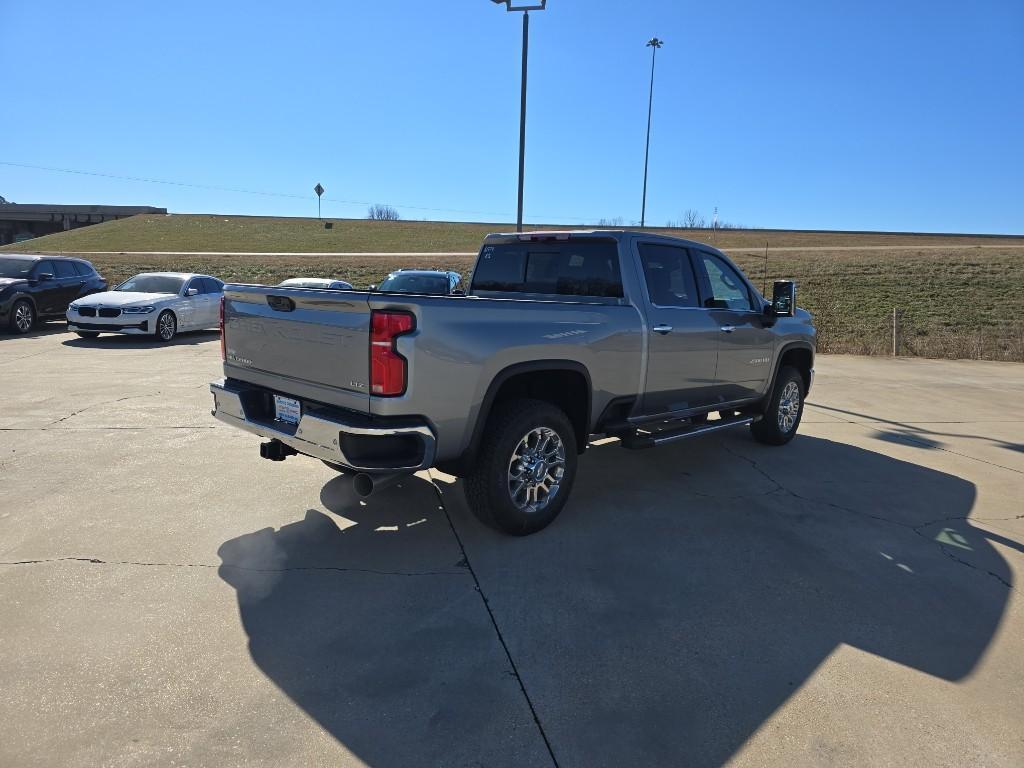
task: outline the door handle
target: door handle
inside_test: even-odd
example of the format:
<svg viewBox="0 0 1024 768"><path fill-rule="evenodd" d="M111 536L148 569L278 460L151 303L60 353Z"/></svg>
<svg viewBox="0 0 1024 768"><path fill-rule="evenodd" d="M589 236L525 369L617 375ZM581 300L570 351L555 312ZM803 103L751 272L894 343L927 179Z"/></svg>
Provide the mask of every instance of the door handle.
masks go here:
<svg viewBox="0 0 1024 768"><path fill-rule="evenodd" d="M720 330L726 333L731 333L735 330L735 326L729 325L723 325Z"/></svg>
<svg viewBox="0 0 1024 768"><path fill-rule="evenodd" d="M655 332L663 335L669 333L673 330L672 326L664 324L655 325L652 330Z"/></svg>

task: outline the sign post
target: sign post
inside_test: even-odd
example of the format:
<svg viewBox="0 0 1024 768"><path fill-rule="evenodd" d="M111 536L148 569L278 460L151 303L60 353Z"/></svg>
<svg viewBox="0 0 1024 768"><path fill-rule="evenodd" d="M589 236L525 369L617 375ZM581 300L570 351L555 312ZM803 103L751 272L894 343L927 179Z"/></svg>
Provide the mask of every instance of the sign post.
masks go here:
<svg viewBox="0 0 1024 768"><path fill-rule="evenodd" d="M318 199L318 219L322 218L321 215L321 197L325 190L321 184L317 183L314 189Z"/></svg>

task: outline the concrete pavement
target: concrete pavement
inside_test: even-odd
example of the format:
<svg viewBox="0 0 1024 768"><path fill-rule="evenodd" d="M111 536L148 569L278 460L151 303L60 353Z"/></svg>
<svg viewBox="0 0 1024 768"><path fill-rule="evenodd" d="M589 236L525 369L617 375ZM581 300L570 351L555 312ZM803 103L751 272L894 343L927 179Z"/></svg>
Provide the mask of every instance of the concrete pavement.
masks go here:
<svg viewBox="0 0 1024 768"><path fill-rule="evenodd" d="M0 606L0 765L26 765L459 765L1021 765L1024 758L1019 716L1024 702L1024 625L1018 584L1024 567L1024 365L822 356L799 438L781 450L755 444L744 431L644 452L597 444L582 458L574 495L557 523L537 536L511 540L479 526L465 507L459 485L440 473L423 473L360 503L344 478L309 458L274 464L258 460L257 439L212 421L207 383L220 375L216 334L185 335L169 347L118 336L81 341L55 323L29 338L0 337Z"/></svg>

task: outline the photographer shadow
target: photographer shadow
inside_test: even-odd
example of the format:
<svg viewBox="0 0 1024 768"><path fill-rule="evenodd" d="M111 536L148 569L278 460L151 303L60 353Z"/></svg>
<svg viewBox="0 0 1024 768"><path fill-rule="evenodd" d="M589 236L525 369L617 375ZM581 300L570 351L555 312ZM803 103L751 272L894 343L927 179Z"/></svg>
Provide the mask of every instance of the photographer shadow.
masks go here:
<svg viewBox="0 0 1024 768"><path fill-rule="evenodd" d="M448 765L532 765L543 757L530 716L461 553L431 482L414 475L362 502L352 491L351 477L339 476L322 487L321 503L332 515L309 509L304 518L276 529L264 529L226 541L219 549L221 578L235 590L252 660L267 677L347 749L371 766Z"/></svg>

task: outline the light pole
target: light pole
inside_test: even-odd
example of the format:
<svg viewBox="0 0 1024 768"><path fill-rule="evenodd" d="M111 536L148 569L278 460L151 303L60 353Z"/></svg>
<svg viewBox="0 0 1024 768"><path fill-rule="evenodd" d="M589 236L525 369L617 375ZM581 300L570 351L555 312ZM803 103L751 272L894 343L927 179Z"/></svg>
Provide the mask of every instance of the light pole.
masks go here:
<svg viewBox="0 0 1024 768"><path fill-rule="evenodd" d="M648 171L649 149L651 124L653 100L653 93L656 51L663 46L664 41L655 37L647 42L646 47L652 47L652 61L650 85L649 104L645 153L643 195L641 222L641 229L645 224L646 202Z"/></svg>
<svg viewBox="0 0 1024 768"><path fill-rule="evenodd" d="M539 0L539 4L529 5L514 5L512 0L491 0L496 4L505 4L507 12L518 11L523 12L523 32L522 55L520 131L517 221L517 232L522 232L523 226L523 209L525 156L527 86L528 58L529 28L529 10L545 10L547 0Z"/></svg>

